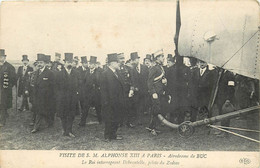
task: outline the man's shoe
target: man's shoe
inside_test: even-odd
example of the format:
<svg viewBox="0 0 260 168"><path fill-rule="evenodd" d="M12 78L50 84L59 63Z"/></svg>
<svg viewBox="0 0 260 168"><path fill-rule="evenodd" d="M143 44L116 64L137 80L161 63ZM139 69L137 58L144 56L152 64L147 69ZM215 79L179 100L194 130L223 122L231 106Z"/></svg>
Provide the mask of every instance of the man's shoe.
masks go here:
<svg viewBox="0 0 260 168"><path fill-rule="evenodd" d="M18 110L18 111L22 112L23 111L20 107Z"/></svg>
<svg viewBox="0 0 260 168"><path fill-rule="evenodd" d="M151 134L155 136L157 136L158 135L155 129L153 129L152 131L151 129Z"/></svg>
<svg viewBox="0 0 260 168"><path fill-rule="evenodd" d="M34 126L34 122L32 122L28 125L30 126Z"/></svg>
<svg viewBox="0 0 260 168"><path fill-rule="evenodd" d="M35 133L39 131L37 129L33 129L31 132L31 133Z"/></svg>
<svg viewBox="0 0 260 168"><path fill-rule="evenodd" d="M125 125L127 125L127 127L132 128L134 128L136 126L130 123Z"/></svg>
<svg viewBox="0 0 260 168"><path fill-rule="evenodd" d="M69 137L73 138L77 137L75 135L70 132L68 135L69 135Z"/></svg>

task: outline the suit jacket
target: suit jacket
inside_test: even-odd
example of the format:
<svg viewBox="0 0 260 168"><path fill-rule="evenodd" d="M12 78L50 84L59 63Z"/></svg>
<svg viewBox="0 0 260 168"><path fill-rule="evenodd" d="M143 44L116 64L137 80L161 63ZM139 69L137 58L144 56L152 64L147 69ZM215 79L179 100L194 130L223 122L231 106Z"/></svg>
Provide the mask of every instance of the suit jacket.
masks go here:
<svg viewBox="0 0 260 168"><path fill-rule="evenodd" d="M74 117L76 114L76 106L78 105L78 101L79 81L79 76L77 71L75 70L77 69L72 69L70 74L67 73L66 69L62 69L57 75L57 103L56 101L57 109L57 115L62 118L67 116Z"/></svg>
<svg viewBox="0 0 260 168"><path fill-rule="evenodd" d="M86 98L87 90L86 83L88 79L87 79L90 74L89 73L89 68L87 68L83 70L83 67L81 66L77 68L78 73L79 77L79 93L80 101L84 101Z"/></svg>
<svg viewBox="0 0 260 168"><path fill-rule="evenodd" d="M165 78L165 72L162 66L157 64L158 65L153 66L150 70L148 80L148 90L150 95L151 95L155 93L156 93L160 96L161 94L162 96L166 89L166 86L162 83L162 79Z"/></svg>
<svg viewBox="0 0 260 168"><path fill-rule="evenodd" d="M196 97L198 101L198 106L200 107L205 106L207 107L209 103L209 101L211 97L213 85L215 81L214 80L214 72L209 70L208 67L207 67L203 75L201 77L200 73L200 69L199 68L195 68L193 73L193 80L192 80L195 87L197 96Z"/></svg>
<svg viewBox="0 0 260 168"><path fill-rule="evenodd" d="M132 86L136 89L137 88L139 93L143 95L147 93L148 91L147 83L149 72L149 70L147 66L140 64L140 73L137 71L136 67L133 68L130 77L131 75L131 82Z"/></svg>
<svg viewBox="0 0 260 168"><path fill-rule="evenodd" d="M13 87L16 83L16 76L15 69L10 63L6 62L2 65L0 65L0 107L4 109L8 109L12 107L12 89Z"/></svg>
<svg viewBox="0 0 260 168"><path fill-rule="evenodd" d="M42 115L46 115L46 116L53 112L53 108L54 97L53 93L54 89L54 76L52 72L47 68L45 67L43 71L43 72L40 73L40 70L37 70L36 72L34 88L35 92L35 103L36 113Z"/></svg>
<svg viewBox="0 0 260 168"><path fill-rule="evenodd" d="M120 122L123 118L125 110L124 92L122 80L119 75L116 76L113 71L109 68L107 68L107 70L102 73L101 88L102 106L102 110L105 121L110 122Z"/></svg>
<svg viewBox="0 0 260 168"><path fill-rule="evenodd" d="M25 86L29 79L29 72L33 72L33 68L28 65L26 70L24 74L23 73L23 66L18 67L17 75L18 85L18 97L19 97L24 94L25 90Z"/></svg>

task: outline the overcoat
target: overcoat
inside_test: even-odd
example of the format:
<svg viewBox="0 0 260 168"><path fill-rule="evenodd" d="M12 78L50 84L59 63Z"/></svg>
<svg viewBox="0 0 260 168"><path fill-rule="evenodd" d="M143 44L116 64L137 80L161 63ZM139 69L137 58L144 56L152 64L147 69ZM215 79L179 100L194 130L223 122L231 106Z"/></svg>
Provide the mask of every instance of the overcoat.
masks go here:
<svg viewBox="0 0 260 168"><path fill-rule="evenodd" d="M57 116L62 118L65 117L69 117L67 116L74 117L76 114L76 108L78 104L79 80L78 76L79 76L77 71L76 69L72 69L69 75L67 71L65 68L63 69L57 73L57 83L56 81L57 87L56 85L57 91L57 103L56 101L57 109Z"/></svg>
<svg viewBox="0 0 260 168"><path fill-rule="evenodd" d="M23 73L23 66L20 66L18 69L17 73L18 87L18 97L19 97L24 94L25 88L27 86L25 86L29 79L29 72L33 72L33 68L28 65L26 70L24 74Z"/></svg>
<svg viewBox="0 0 260 168"><path fill-rule="evenodd" d="M34 89L36 114L48 116L49 114L53 112L53 108L54 96L53 92L54 90L54 76L52 71L45 67L43 71L40 74L40 70L37 70L35 76L35 80Z"/></svg>
<svg viewBox="0 0 260 168"><path fill-rule="evenodd" d="M106 68L108 69L103 72L102 71L101 84L101 89L102 107L102 111L104 119L107 122L120 122L122 121L125 109L124 92L123 86L122 79L120 79L120 75L115 75L115 74L110 68Z"/></svg>

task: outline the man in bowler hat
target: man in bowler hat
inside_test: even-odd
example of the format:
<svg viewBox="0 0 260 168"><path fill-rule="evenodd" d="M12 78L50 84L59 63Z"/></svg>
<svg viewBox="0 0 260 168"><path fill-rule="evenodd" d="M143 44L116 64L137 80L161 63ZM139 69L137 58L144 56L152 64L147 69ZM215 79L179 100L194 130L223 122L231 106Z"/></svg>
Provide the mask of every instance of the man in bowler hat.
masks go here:
<svg viewBox="0 0 260 168"><path fill-rule="evenodd" d="M78 95L79 87L78 89L79 84L78 73L76 69L72 67L73 61L73 53L65 53L64 67L57 75L57 103L57 116L60 117L62 125L63 131L62 135L67 136L74 138L75 136L72 131L73 122L75 117L76 112L76 108L78 104Z"/></svg>
<svg viewBox="0 0 260 168"><path fill-rule="evenodd" d="M102 74L101 88L102 102L102 111L104 114L105 128L104 133L105 141L116 140L122 140L123 138L116 133L119 125L123 118L123 112L125 107L124 94L124 84L123 84L119 74L118 75L118 71L120 68L120 63L118 62L118 58L116 53L112 53L114 54L108 54L108 67Z"/></svg>
<svg viewBox="0 0 260 168"><path fill-rule="evenodd" d="M28 65L29 61L28 56L26 55L22 55L22 60L23 66L19 66L18 69L17 73L18 87L18 97L22 97L22 103L20 109L19 107L19 111L28 110L29 110L29 106L28 99L29 94L28 90L26 90L25 86L29 79L29 75L33 70L33 68L32 67Z"/></svg>
<svg viewBox="0 0 260 168"><path fill-rule="evenodd" d="M6 122L6 119L8 115L7 110L8 109L12 107L12 89L16 82L16 77L15 68L9 63L6 60L5 50L4 49L0 49L0 127L4 126Z"/></svg>
<svg viewBox="0 0 260 168"><path fill-rule="evenodd" d="M35 100L36 120L34 125L34 129L30 132L32 133L36 133L40 128L42 121L45 120L48 124L48 126L52 126L53 124L52 118L51 120L53 110L52 109L52 104L54 100L53 98L54 80L54 76L52 72L46 67L48 60L48 58L43 54L37 54L37 62L38 70L36 71L34 88L35 90Z"/></svg>

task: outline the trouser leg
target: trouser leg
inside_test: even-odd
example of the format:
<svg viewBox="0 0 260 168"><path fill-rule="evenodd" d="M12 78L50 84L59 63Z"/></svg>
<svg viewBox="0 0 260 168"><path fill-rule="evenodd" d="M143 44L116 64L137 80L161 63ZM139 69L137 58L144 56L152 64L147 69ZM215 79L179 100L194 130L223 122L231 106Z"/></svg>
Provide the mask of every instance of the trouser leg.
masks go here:
<svg viewBox="0 0 260 168"><path fill-rule="evenodd" d="M0 123L4 125L5 125L7 116L7 109L4 108L0 108Z"/></svg>
<svg viewBox="0 0 260 168"><path fill-rule="evenodd" d="M101 109L101 105L99 104L95 104L96 113L97 113L98 122L101 123L102 121Z"/></svg>
<svg viewBox="0 0 260 168"><path fill-rule="evenodd" d="M67 128L67 117L61 117L63 118L59 118L61 119L62 126L64 134L64 135L68 135Z"/></svg>
<svg viewBox="0 0 260 168"><path fill-rule="evenodd" d="M155 129L158 121L158 117L157 116L160 112L160 107L161 109L160 104L160 100L158 99L153 99L152 102L152 109L151 118L149 126L150 129Z"/></svg>
<svg viewBox="0 0 260 168"><path fill-rule="evenodd" d="M118 122L112 122L111 125L111 139L115 139L117 136L116 132L117 132L119 124Z"/></svg>
<svg viewBox="0 0 260 168"><path fill-rule="evenodd" d="M34 123L34 128L35 130L39 130L40 127L43 119L43 116L38 114L36 116L35 125Z"/></svg>
<svg viewBox="0 0 260 168"><path fill-rule="evenodd" d="M68 116L67 119L67 131L68 133L72 133L72 129L74 118L74 116Z"/></svg>
<svg viewBox="0 0 260 168"><path fill-rule="evenodd" d="M111 137L112 127L112 122L108 121L106 121L105 124L104 137L106 139L111 139L112 135Z"/></svg>

